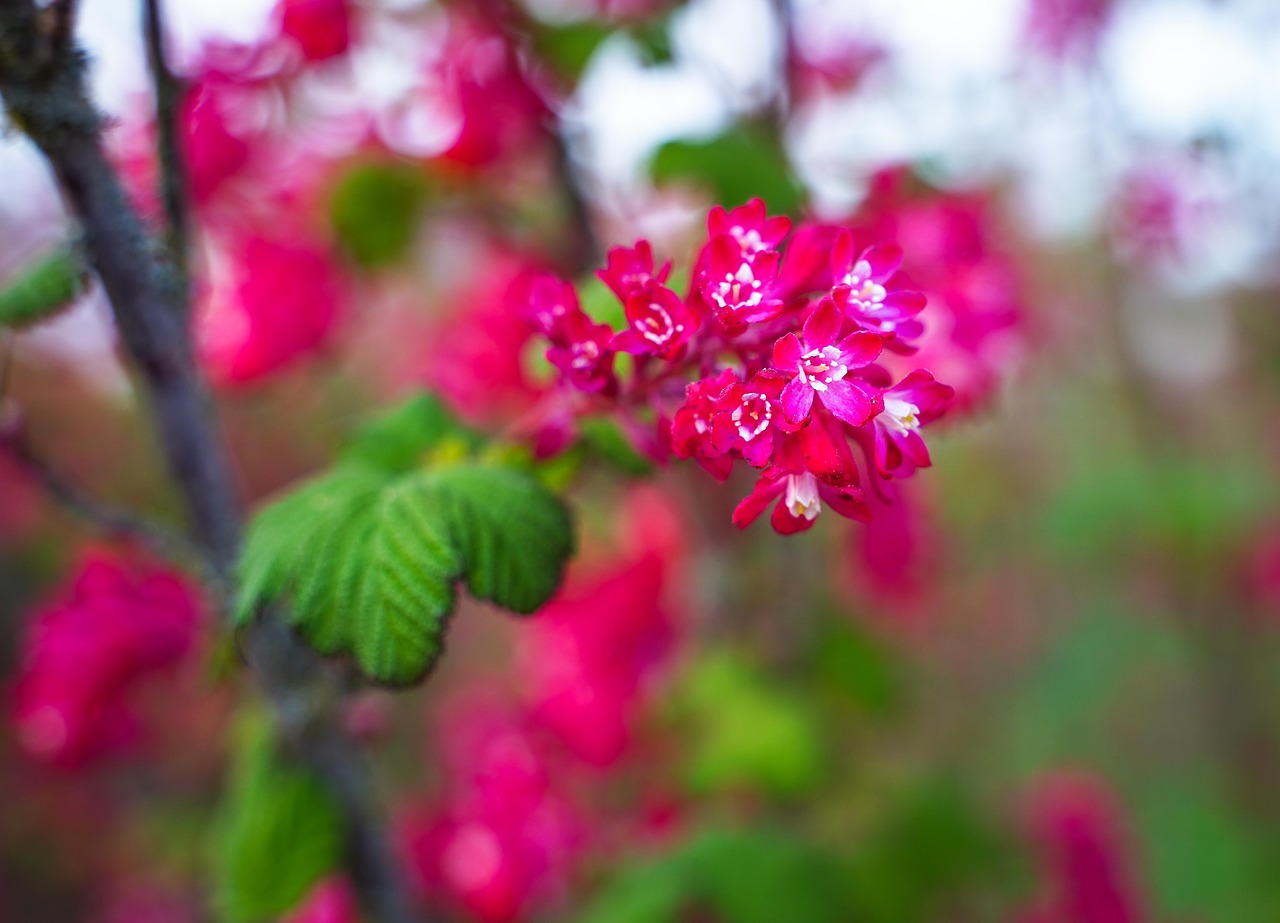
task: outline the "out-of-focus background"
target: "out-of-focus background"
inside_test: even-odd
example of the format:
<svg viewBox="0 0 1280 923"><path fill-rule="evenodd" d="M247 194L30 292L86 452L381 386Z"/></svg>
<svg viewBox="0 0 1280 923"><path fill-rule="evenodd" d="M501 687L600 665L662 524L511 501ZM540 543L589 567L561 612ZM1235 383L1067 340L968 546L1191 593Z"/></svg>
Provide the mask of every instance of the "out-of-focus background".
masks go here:
<svg viewBox="0 0 1280 923"><path fill-rule="evenodd" d="M367 411L425 387L474 425L500 435L535 405L546 375L508 298L513 281L532 268L588 280L607 247L649 239L660 257L688 266L711 206L763 197L770 211L897 241L929 304L920 363L958 391L952 410L927 433L935 464L907 482L902 501L867 526L828 516L802 537L733 529L728 515L751 482L717 485L688 463L654 471L614 434L582 468L570 494L584 535L563 596L526 622L472 604L455 621L441 670L413 692L356 691L345 717L373 760L399 854L423 907L442 920L956 923L1262 923L1280 919L1280 373L1280 6L1270 0L251 0L169 0L170 55L189 86L180 121L196 222L194 333L248 504L326 463ZM248 908L219 894L218 805L240 742L255 733L235 655L191 577L93 534L50 499L24 466L0 453L0 922L357 921L348 883L257 857L302 881L295 907ZM25 332L0 331L0 398L23 422L24 439L94 496L168 517L178 512L100 293L92 288L67 312ZM140 2L81 0L79 24L113 159L144 216L160 215ZM0 288L75 232L37 151L13 130L0 139Z"/></svg>

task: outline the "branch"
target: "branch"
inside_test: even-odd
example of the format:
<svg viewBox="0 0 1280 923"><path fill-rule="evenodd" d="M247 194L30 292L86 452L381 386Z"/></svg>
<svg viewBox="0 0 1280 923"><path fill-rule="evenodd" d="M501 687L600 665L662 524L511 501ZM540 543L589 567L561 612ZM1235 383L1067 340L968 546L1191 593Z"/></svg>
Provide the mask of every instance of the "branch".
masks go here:
<svg viewBox="0 0 1280 923"><path fill-rule="evenodd" d="M0 93L15 124L25 131L49 161L71 208L84 228L86 250L109 298L119 333L150 403L168 466L186 506L194 538L212 572L230 581L243 526L228 459L211 416L209 401L195 366L187 321L186 286L150 238L101 148L101 120L86 92L83 53L72 47L57 51L34 0L0 0ZM347 822L348 873L374 923L411 923L416 919L373 800L367 768L356 750L341 734L333 706L340 694L338 678L326 663L275 618L259 621L244 637L245 654L271 702L284 736L295 738L297 751L342 803ZM300 712L298 702L312 703Z"/></svg>
<svg viewBox="0 0 1280 923"><path fill-rule="evenodd" d="M128 509L99 501L37 453L23 437L13 431L16 427L0 428L0 446L29 473L33 476L50 496L74 515L101 531L114 536L136 540L158 556L187 562L201 559L199 552L186 537Z"/></svg>
<svg viewBox="0 0 1280 923"><path fill-rule="evenodd" d="M186 281L190 226L190 219L185 195L186 173L178 138L179 112L183 90L182 82L174 75L168 63L165 50L163 21L159 0L145 0L144 21L145 37L155 96L158 155L162 198L168 227L168 250L173 263Z"/></svg>

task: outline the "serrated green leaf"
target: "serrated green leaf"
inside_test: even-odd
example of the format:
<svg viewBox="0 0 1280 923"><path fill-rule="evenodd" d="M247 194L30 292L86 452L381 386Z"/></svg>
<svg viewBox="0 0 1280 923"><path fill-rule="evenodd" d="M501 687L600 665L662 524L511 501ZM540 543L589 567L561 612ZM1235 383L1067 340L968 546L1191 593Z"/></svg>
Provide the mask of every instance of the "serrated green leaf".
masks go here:
<svg viewBox="0 0 1280 923"><path fill-rule="evenodd" d="M356 614L355 652L361 669L377 681L395 684L415 683L431 669L441 650L446 617L452 612L455 602L454 584L465 567L444 508L428 474L405 478L386 490L379 499L357 595L350 602Z"/></svg>
<svg viewBox="0 0 1280 923"><path fill-rule="evenodd" d="M432 395L423 393L407 398L395 407L365 424L354 435L340 458L345 463L357 462L372 465L393 473L407 472L420 467L432 452L444 448L443 443L455 443L464 453L472 451L481 444L480 436L457 420L441 401Z"/></svg>
<svg viewBox="0 0 1280 923"><path fill-rule="evenodd" d="M322 654L353 654L361 670L374 681L401 686L423 678L441 654L447 617L454 611L457 581L465 579L472 595L523 614L542 606L558 586L574 542L567 509L532 474L513 466L528 463L521 457L425 468L421 454L444 454L444 448L475 436L459 428L435 401L419 397L366 429L343 464L276 501L257 515L242 554L236 624L244 624L273 599L285 604L291 624Z"/></svg>
<svg viewBox="0 0 1280 923"><path fill-rule="evenodd" d="M265 507L254 519L241 554L239 568L239 590L233 621L239 627L255 617L263 604L287 596L301 577L314 573L314 567L308 567L315 557L318 547L335 534L336 529L357 511L367 506L388 479L375 470L361 466L345 466L311 479Z"/></svg>
<svg viewBox="0 0 1280 923"><path fill-rule="evenodd" d="M477 598L490 600L517 613L529 614L546 602L562 581L564 567L574 547L572 527L568 513L562 502L526 473L494 466L456 467L441 470L431 475L432 483L448 504L452 532L464 559L468 589Z"/></svg>
<svg viewBox="0 0 1280 923"><path fill-rule="evenodd" d="M81 255L75 247L63 246L21 269L0 292L0 327L23 329L51 317L70 305L87 290L88 272Z"/></svg>
<svg viewBox="0 0 1280 923"><path fill-rule="evenodd" d="M341 814L327 791L313 775L280 759L266 722L256 722L246 730L214 832L212 881L214 912L223 923L259 923L276 919L297 904L318 880L337 867L342 855L343 839Z"/></svg>

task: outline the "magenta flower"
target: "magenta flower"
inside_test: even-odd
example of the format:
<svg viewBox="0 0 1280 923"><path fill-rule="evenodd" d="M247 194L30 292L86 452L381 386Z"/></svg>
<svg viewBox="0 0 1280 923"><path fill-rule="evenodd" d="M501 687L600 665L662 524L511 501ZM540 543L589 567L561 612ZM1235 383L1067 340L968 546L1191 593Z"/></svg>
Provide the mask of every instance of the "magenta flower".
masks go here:
<svg viewBox="0 0 1280 923"><path fill-rule="evenodd" d="M547 350L547 359L560 370L564 378L573 386L585 392L611 394L616 388L616 379L613 372L614 352L610 344L614 334L608 325L595 323L583 313L568 314L561 325L562 340Z"/></svg>
<svg viewBox="0 0 1280 923"><path fill-rule="evenodd" d="M196 311L196 336L200 358L216 382L226 385L246 385L262 380L325 346L337 323L348 294L347 282L335 259L324 249L298 241L287 242L262 236L255 236L229 245L226 252L236 260L222 273L214 277Z"/></svg>
<svg viewBox="0 0 1280 923"><path fill-rule="evenodd" d="M727 478L732 466L732 459L714 445L713 428L716 416L724 407L724 399L734 384L741 384L740 380L732 370L726 368L717 377L701 379L686 386L686 402L676 413L672 422L672 448L678 458L694 458L714 477L722 481Z"/></svg>
<svg viewBox="0 0 1280 923"><path fill-rule="evenodd" d="M99 552L86 556L63 599L38 613L29 625L23 658L14 692L12 717L18 742L31 757L56 765L75 766L129 746L138 736L138 723L130 708L129 697L140 682L179 663L195 643L201 617L200 603L193 589L177 574L143 563L122 561Z"/></svg>
<svg viewBox="0 0 1280 923"><path fill-rule="evenodd" d="M899 270L903 251L895 244L881 244L865 249L856 258L852 235L846 230L836 236L832 251L833 298L847 317L863 329L877 333L886 339L886 344L897 351L911 351L911 341L922 335L923 327L916 317L926 304L925 295L908 289L909 282Z"/></svg>
<svg viewBox="0 0 1280 923"><path fill-rule="evenodd" d="M279 20L281 33L294 41L307 61L318 62L344 55L351 46L352 17L349 0L279 0L275 13Z"/></svg>
<svg viewBox="0 0 1280 923"><path fill-rule="evenodd" d="M916 370L882 393L883 409L873 420L875 461L878 471L885 477L908 474L916 468L929 467L931 462L927 446L919 432L920 427L940 417L946 410L954 396L954 389L935 381L932 374L924 370Z"/></svg>
<svg viewBox="0 0 1280 923"><path fill-rule="evenodd" d="M810 471L794 472L773 468L766 470L756 483L752 493L739 503L733 514L733 522L739 528L745 528L755 521L770 503L777 501L770 519L772 527L780 534L787 535L806 530L811 527L821 511L824 500L840 516L866 522L869 516L861 489L852 486L837 488L817 478Z"/></svg>
<svg viewBox="0 0 1280 923"><path fill-rule="evenodd" d="M766 205L761 198L755 198L727 213L722 206L714 206L707 217L708 236L713 240L720 236L728 236L737 243L741 258L752 262L756 255L762 252L775 250L790 231L791 221L785 216L767 217Z"/></svg>
<svg viewBox="0 0 1280 923"><path fill-rule="evenodd" d="M661 284L665 283L673 266L669 260L655 273L652 249L648 240L639 240L633 248L618 247L608 250L606 268L598 271L597 275L624 304L633 293L643 288L651 281Z"/></svg>
<svg viewBox="0 0 1280 923"><path fill-rule="evenodd" d="M823 299L804 324L802 340L792 332L776 341L773 353L773 367L784 373L794 376L781 393L781 401L787 421L796 426L809 418L815 395L839 420L858 427L881 408L875 388L864 381L847 378L850 370L866 366L878 357L882 349L881 337L861 330L839 340L843 319L831 299Z"/></svg>
<svg viewBox="0 0 1280 923"><path fill-rule="evenodd" d="M667 361L679 358L698 325L696 316L674 292L650 279L633 290L625 302L625 312L629 327L613 337L612 349L638 355L654 355Z"/></svg>
<svg viewBox="0 0 1280 923"><path fill-rule="evenodd" d="M712 426L712 442L717 451L724 453L736 451L753 467L763 468L773 456L776 436L785 423L779 400L786 383L785 377L771 370L765 370L752 377L749 382L734 382L718 403L722 409L715 415Z"/></svg>
<svg viewBox="0 0 1280 923"><path fill-rule="evenodd" d="M564 343L568 337L565 326L569 317L582 314L576 290L572 284L549 272L535 271L526 274L512 285L509 295L513 308L529 322L533 329L547 337L554 343Z"/></svg>
<svg viewBox="0 0 1280 923"><path fill-rule="evenodd" d="M717 323L727 336L733 336L742 332L748 324L770 320L782 313L785 305L776 290L775 283L780 255L775 251L764 249L748 260L735 237L725 234L712 238L707 251L707 266L700 285L702 298L711 308Z"/></svg>

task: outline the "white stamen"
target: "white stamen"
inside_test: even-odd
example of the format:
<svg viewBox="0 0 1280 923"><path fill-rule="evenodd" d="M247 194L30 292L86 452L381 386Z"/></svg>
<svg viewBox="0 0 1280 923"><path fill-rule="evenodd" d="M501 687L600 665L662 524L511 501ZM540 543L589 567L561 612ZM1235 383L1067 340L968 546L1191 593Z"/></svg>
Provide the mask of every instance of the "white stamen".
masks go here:
<svg viewBox="0 0 1280 923"><path fill-rule="evenodd" d="M900 398L892 397L884 397L884 411L875 419L893 433L904 435L919 428L920 424L918 406Z"/></svg>
<svg viewBox="0 0 1280 923"><path fill-rule="evenodd" d="M821 510L817 481L813 474L806 472L798 475L789 474L784 501L787 509L794 518L802 517L811 521L817 517Z"/></svg>

